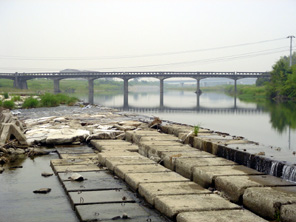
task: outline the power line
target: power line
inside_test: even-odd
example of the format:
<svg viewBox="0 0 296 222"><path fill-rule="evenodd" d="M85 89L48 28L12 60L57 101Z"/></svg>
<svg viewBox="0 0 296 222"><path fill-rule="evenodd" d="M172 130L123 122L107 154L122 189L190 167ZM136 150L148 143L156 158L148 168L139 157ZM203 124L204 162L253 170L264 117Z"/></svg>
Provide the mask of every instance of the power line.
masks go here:
<svg viewBox="0 0 296 222"><path fill-rule="evenodd" d="M112 59L123 59L134 58L149 57L160 56L173 55L191 53L210 51L223 49L240 47L245 46L260 44L270 42L282 40L287 38L276 38L278 39L273 39L254 42L244 43L240 44L232 45L217 47L210 48L200 49L181 51L172 52L158 53L151 54L133 55L114 56L104 57L32 57L12 56L8 56L2 55L1 54L0 59L4 59L23 60L49 60L54 61L54 60L58 61L75 60L102 60L107 59L105 60Z"/></svg>
<svg viewBox="0 0 296 222"><path fill-rule="evenodd" d="M224 57L220 57L205 59L195 60L191 61L177 62L161 64L143 65L137 66L117 67L99 68L100 70L107 69L117 69L136 68L140 68L157 67L178 65L199 64L203 64L219 62L224 61L229 61L246 58L255 57L260 56L273 54L287 51L287 47L281 47L276 49L282 49L280 50L273 51L269 50L265 50L254 52L241 54L228 56ZM92 68L95 69L99 69L97 68Z"/></svg>

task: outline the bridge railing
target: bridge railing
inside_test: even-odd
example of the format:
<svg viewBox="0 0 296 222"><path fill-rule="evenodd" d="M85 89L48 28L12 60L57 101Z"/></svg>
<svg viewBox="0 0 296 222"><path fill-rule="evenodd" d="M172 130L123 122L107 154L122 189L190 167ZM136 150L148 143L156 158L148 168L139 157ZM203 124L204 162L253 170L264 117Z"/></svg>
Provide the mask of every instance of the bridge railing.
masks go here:
<svg viewBox="0 0 296 222"><path fill-rule="evenodd" d="M7 77L13 77L17 76L22 77L91 77L104 76L123 77L127 76L134 77L147 77L151 76L155 77L159 76L160 77L183 77L181 76L188 77L200 77L221 76L228 77L226 76L232 77L237 76L252 77L267 76L271 75L267 72L42 72L38 73L0 73L0 76Z"/></svg>

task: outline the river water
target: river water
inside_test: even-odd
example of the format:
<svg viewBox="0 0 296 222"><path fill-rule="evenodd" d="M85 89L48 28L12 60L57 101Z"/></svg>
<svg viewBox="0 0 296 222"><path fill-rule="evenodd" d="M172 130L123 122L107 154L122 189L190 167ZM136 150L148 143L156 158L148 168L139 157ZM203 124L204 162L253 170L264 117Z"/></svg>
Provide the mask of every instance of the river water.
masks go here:
<svg viewBox="0 0 296 222"><path fill-rule="evenodd" d="M198 107L197 96L193 91L185 91L165 90L163 100L163 106L160 106L160 98L158 90L154 92L130 92L128 96L128 103L129 107L124 109L138 113L157 116L162 119L192 125L199 125L202 127L217 131L225 132L237 136L242 136L248 139L268 146L279 147L283 149L290 150L292 154L296 149L296 117L295 112L296 108L296 104L273 104L269 103L264 105L259 105L255 103L247 103L234 98L219 92L205 92L200 95ZM97 104L120 109L123 109L123 94L117 94L113 95L100 93L94 95L94 103ZM87 102L87 95L80 95L79 98Z"/></svg>

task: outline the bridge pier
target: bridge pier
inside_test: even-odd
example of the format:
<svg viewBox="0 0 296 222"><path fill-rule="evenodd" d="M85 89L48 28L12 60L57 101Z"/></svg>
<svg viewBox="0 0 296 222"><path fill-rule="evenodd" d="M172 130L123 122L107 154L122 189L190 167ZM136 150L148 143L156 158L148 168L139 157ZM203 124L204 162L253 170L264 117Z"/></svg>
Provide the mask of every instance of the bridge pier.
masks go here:
<svg viewBox="0 0 296 222"><path fill-rule="evenodd" d="M164 102L164 79L166 78L158 78L160 81L160 108L163 108Z"/></svg>
<svg viewBox="0 0 296 222"><path fill-rule="evenodd" d="M55 78L53 79L54 83L54 94L57 94L61 92L60 89L60 80L62 79L58 78Z"/></svg>
<svg viewBox="0 0 296 222"><path fill-rule="evenodd" d="M93 78L89 78L88 81L89 94L88 95L88 103L90 104L94 104L94 80Z"/></svg>
<svg viewBox="0 0 296 222"><path fill-rule="evenodd" d="M234 81L234 92L236 96L237 94L237 78L235 78Z"/></svg>
<svg viewBox="0 0 296 222"><path fill-rule="evenodd" d="M124 85L123 89L124 97L124 108L127 109L128 109L128 84L129 78L125 77L124 79L123 77Z"/></svg>
<svg viewBox="0 0 296 222"><path fill-rule="evenodd" d="M13 84L14 88L23 89L28 89L27 82L27 80L18 76L16 72L16 76L15 76Z"/></svg>

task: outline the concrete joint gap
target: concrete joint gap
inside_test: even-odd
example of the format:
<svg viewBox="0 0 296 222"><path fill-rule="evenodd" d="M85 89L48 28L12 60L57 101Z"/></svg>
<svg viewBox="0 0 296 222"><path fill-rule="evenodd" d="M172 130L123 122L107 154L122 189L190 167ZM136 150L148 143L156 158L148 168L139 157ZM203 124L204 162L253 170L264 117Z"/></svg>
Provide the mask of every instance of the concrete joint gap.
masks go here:
<svg viewBox="0 0 296 222"><path fill-rule="evenodd" d="M87 205L102 204L110 204L119 203L124 205L126 203L136 203L136 201L132 200L130 201L124 201L126 202L118 201L102 202L97 202L81 203L75 203L74 206Z"/></svg>
<svg viewBox="0 0 296 222"><path fill-rule="evenodd" d="M115 190L122 190L122 188L100 188L102 189L98 188L97 189L93 188L95 189L78 189L68 190L66 191L70 193L71 192L75 193L76 192L83 192L81 193L88 191L100 191Z"/></svg>

